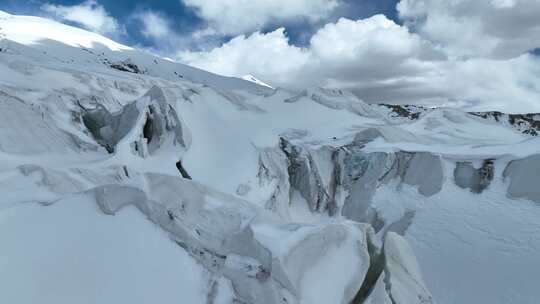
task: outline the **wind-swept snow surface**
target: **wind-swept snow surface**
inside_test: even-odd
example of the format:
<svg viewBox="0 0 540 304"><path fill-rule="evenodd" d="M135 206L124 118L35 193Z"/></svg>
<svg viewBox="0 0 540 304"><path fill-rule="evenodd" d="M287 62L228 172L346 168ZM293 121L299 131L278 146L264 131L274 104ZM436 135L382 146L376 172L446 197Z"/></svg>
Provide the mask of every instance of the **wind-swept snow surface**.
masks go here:
<svg viewBox="0 0 540 304"><path fill-rule="evenodd" d="M44 19L0 13L0 245L0 303L140 303L163 302L196 303L405 303L536 303L540 293L535 284L540 262L540 204L539 179L540 127L537 114L465 113L453 109L368 105L346 91L318 88L295 91L275 89L253 79L244 80L216 75L123 46L103 37Z"/></svg>
<svg viewBox="0 0 540 304"><path fill-rule="evenodd" d="M274 88L270 85L256 78L255 76L251 75L246 75L242 77L242 79L258 84L262 86L264 86L272 89Z"/></svg>
<svg viewBox="0 0 540 304"><path fill-rule="evenodd" d="M134 208L127 208L115 216L103 215L91 198L84 194L64 199L50 206L35 204L20 205L0 212L0 238L2 242L2 257L0 261L0 284L1 288L0 303L132 303L177 302L181 299L187 303L204 303L210 279L209 273L185 252L179 250L163 231L150 222Z"/></svg>

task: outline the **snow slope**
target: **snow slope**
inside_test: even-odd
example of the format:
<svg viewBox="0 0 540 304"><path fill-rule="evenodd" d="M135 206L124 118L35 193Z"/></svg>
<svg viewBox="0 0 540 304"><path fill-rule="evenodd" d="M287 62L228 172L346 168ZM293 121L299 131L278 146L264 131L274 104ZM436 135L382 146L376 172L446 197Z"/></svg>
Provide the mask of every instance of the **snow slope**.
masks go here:
<svg viewBox="0 0 540 304"><path fill-rule="evenodd" d="M246 75L242 77L241 78L247 81L249 81L257 84L263 86L273 89L274 88L270 85L256 78L255 76L251 75Z"/></svg>
<svg viewBox="0 0 540 304"><path fill-rule="evenodd" d="M535 126L534 115L525 117L528 127L450 109L405 108L368 105L346 91L310 87L298 92L273 88L257 81L219 76L118 44L101 36L41 18L0 13L0 241L6 248L0 256L0 285L9 292L0 292L0 302L19 303L81 303L145 303L158 301L196 303L327 303L535 303L540 296L533 279L540 274L532 265L540 264L538 229L540 196L534 182L538 177L540 142L530 130Z"/></svg>
<svg viewBox="0 0 540 304"><path fill-rule="evenodd" d="M49 207L33 204L23 205L0 212L0 238L2 242L2 257L0 261L0 284L2 288L0 303L112 303L125 302L132 303L175 302L182 299L190 303L204 303L211 276L187 254L178 250L165 233L148 221L134 208L127 208L116 216L103 215L92 201L83 195L65 199Z"/></svg>

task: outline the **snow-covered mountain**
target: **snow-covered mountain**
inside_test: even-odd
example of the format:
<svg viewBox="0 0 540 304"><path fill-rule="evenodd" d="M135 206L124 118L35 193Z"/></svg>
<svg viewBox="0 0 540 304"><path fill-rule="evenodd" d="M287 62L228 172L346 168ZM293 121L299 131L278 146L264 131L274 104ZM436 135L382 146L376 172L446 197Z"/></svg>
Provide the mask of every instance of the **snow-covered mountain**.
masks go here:
<svg viewBox="0 0 540 304"><path fill-rule="evenodd" d="M535 280L540 273L540 191L540 146L538 114L510 115L499 113L466 113L453 109L432 109L410 106L368 105L346 91L310 87L299 92L273 88L245 80L216 75L124 46L98 35L41 18L0 14L0 303L372 303L536 303L540 293Z"/></svg>
<svg viewBox="0 0 540 304"><path fill-rule="evenodd" d="M272 86L256 78L255 76L251 75L243 75L245 76L241 77L243 79L257 84L262 86L267 87L271 89L275 89Z"/></svg>

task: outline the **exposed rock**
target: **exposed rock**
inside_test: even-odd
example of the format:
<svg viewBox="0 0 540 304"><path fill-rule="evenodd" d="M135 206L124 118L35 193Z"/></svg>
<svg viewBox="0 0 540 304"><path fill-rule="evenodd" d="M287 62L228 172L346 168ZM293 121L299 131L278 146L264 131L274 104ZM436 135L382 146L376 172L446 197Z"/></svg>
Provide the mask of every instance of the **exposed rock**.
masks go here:
<svg viewBox="0 0 540 304"><path fill-rule="evenodd" d="M372 290L368 297L364 301L360 302L354 302L360 304L394 304L391 299L387 292L386 287L385 280L386 282L386 277L385 273L381 273Z"/></svg>
<svg viewBox="0 0 540 304"><path fill-rule="evenodd" d="M494 167L493 160L484 160L481 168L476 169L471 162L460 162L456 163L456 167L454 171L454 178L457 185L462 188L469 188L472 192L476 193L480 193L484 191L490 184L493 179L494 175Z"/></svg>
<svg viewBox="0 0 540 304"><path fill-rule="evenodd" d="M183 178L188 179L192 179L188 172L186 170L183 166L181 161L178 161L176 164L176 166L180 173Z"/></svg>
<svg viewBox="0 0 540 304"><path fill-rule="evenodd" d="M492 112L473 112L469 113L469 114L486 119L495 121L496 122L508 124L519 131L525 134L533 136L537 136L540 132L540 113L518 114L508 114L494 111Z"/></svg>
<svg viewBox="0 0 540 304"><path fill-rule="evenodd" d="M379 296L374 296L374 294L379 294L380 292L379 282L384 275L385 261L383 251L382 244L375 235L375 231L371 229L367 231L368 250L370 257L370 266L360 289L356 295L352 303L365 303L370 298L384 298ZM385 295L384 283L382 290Z"/></svg>
<svg viewBox="0 0 540 304"><path fill-rule="evenodd" d="M416 120L420 117L422 113L429 111L429 109L421 106L413 105L398 105L382 104L380 105L389 109L396 115L399 117L407 118L411 120Z"/></svg>
<svg viewBox="0 0 540 304"><path fill-rule="evenodd" d="M141 68L134 63L129 59L127 59L122 61L111 63L108 65L112 68L120 71L133 73L138 74L146 74L145 70Z"/></svg>

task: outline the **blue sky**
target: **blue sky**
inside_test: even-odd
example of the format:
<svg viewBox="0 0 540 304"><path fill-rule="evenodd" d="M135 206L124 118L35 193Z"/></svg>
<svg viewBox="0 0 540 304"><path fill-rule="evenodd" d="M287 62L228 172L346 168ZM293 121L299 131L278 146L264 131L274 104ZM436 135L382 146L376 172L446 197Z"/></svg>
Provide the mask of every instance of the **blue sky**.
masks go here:
<svg viewBox="0 0 540 304"><path fill-rule="evenodd" d="M147 46L153 46L153 41L144 37L140 32L141 28L140 23L132 18L133 14L141 11L150 10L158 12L170 20L174 29L180 32L190 33L203 24L203 20L196 15L194 10L186 7L181 1L169 0L143 0L135 1L102 0L98 3L103 6L107 11L113 17L126 27L127 33L116 38L122 42L131 45L137 44ZM0 0L0 9L4 10L10 13L17 14L42 15L44 13L40 8L46 4L51 4L69 6L80 4L83 1L75 0L53 0L49 1L43 0L30 0L26 1L14 0ZM76 24L69 21L65 23Z"/></svg>
<svg viewBox="0 0 540 304"><path fill-rule="evenodd" d="M349 90L368 102L417 103L429 105L478 106L483 109L510 111L540 110L540 0L462 0L458 1L424 0L142 0L129 1L109 0L0 0L0 9L15 14L26 14L42 16L102 34L117 41L206 70L223 75L239 77L250 74L271 85L298 88L309 86L323 86Z"/></svg>
<svg viewBox="0 0 540 304"><path fill-rule="evenodd" d="M136 14L145 11L152 11L167 19L175 32L181 35L189 35L205 26L205 20L198 16L195 8L186 6L181 0L136 0L130 1L108 0L98 0L99 5L103 6L108 13L127 29L124 34L115 36L116 40L131 45L138 45L146 47L159 47L154 40L148 38L141 34L141 23L132 17ZM377 14L384 14L390 19L399 22L396 9L397 0L343 0L338 10L323 20L325 22L332 22L342 17L353 19L365 18ZM279 27L285 27L292 44L302 46L307 44L311 36L324 22L309 22L301 18L297 20L277 20L256 29L264 32L272 31ZM15 14L43 15L42 5L49 4L67 6L72 6L80 4L82 0L30 0L26 1L14 0L0 0L0 9ZM232 38L231 34L212 38L218 44ZM190 48L197 48L197 45L191 45ZM69 21L64 22L71 24L77 24Z"/></svg>

